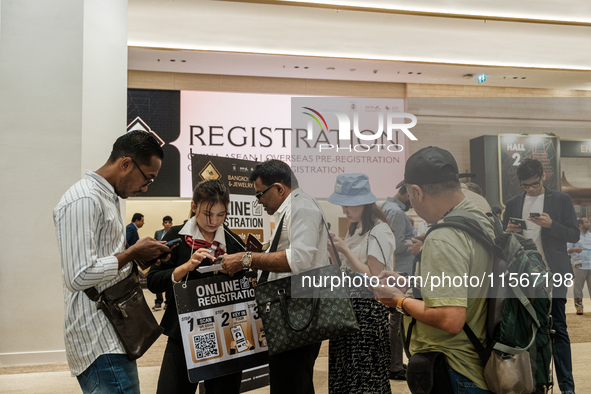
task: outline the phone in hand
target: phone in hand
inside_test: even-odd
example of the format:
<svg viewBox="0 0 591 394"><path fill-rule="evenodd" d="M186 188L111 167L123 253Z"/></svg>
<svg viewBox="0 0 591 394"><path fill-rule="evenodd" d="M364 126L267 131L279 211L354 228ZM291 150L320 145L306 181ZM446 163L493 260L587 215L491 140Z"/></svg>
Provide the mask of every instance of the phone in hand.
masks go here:
<svg viewBox="0 0 591 394"><path fill-rule="evenodd" d="M540 217L540 213L536 212L530 212L529 216L532 217Z"/></svg>
<svg viewBox="0 0 591 394"><path fill-rule="evenodd" d="M167 242L166 242L165 246L170 247L171 247L180 243L181 242L181 238L176 238Z"/></svg>
<svg viewBox="0 0 591 394"><path fill-rule="evenodd" d="M166 242L164 245L170 248L171 248L176 245L177 245L181 242L181 238L176 238ZM165 259L169 252L164 252L166 253L162 253L157 259Z"/></svg>
<svg viewBox="0 0 591 394"><path fill-rule="evenodd" d="M510 222L513 224L518 226L521 230L525 230L527 229L527 225L525 220L517 218L510 218Z"/></svg>

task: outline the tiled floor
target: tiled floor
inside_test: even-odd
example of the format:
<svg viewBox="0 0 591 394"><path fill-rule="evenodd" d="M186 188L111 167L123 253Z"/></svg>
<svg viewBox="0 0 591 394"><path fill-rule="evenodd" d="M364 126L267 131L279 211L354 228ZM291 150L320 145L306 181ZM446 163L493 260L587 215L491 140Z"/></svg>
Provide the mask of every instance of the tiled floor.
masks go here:
<svg viewBox="0 0 591 394"><path fill-rule="evenodd" d="M50 372L19 374L10 374L0 375L0 392L4 394L10 393L45 394L53 394L57 393L64 394L77 393L81 392L76 379L71 377L69 371ZM591 334L589 342L572 344L573 371L576 387L576 392L580 394L591 393L591 374L589 374L589 365L591 365ZM142 393L146 394L155 393L159 371L159 367L139 367L139 374ZM328 394L327 384L328 378L328 359L325 355L317 359L315 370L315 380L316 394ZM397 381L391 381L392 393L397 394L410 394L405 382ZM570 299L567 305L567 313L574 314L575 310L572 301ZM265 394L269 393L268 387L250 392L254 394ZM553 392L560 393L557 386Z"/></svg>
<svg viewBox="0 0 591 394"><path fill-rule="evenodd" d="M48 372L44 373L17 374L13 375L0 375L0 392L7 394L53 394L57 393L64 394L72 394L81 392L76 379L71 377L69 372ZM591 376L588 372L591 361L591 343L573 344L573 372L576 385L576 392L580 394L591 393ZM141 392L145 394L155 393L159 367L140 367L139 372L141 387ZM327 357L320 357L317 361L315 380L316 394L328 394L327 385L328 362ZM410 394L405 382L391 381L392 393L397 394ZM256 394L266 394L270 391L267 387L250 392ZM556 386L555 393L561 393Z"/></svg>

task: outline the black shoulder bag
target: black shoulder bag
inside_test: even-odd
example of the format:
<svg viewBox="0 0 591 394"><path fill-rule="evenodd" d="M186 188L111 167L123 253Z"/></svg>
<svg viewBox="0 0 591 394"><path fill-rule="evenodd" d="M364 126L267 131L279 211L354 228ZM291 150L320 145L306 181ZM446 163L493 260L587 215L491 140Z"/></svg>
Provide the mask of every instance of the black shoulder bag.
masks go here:
<svg viewBox="0 0 591 394"><path fill-rule="evenodd" d="M95 287L84 290L87 296L96 303L96 308L103 311L115 330L125 349L128 359L132 361L142 356L165 330L157 322L152 312L146 302L139 281L136 262L132 262L133 267L130 275L121 281L106 289L99 294Z"/></svg>

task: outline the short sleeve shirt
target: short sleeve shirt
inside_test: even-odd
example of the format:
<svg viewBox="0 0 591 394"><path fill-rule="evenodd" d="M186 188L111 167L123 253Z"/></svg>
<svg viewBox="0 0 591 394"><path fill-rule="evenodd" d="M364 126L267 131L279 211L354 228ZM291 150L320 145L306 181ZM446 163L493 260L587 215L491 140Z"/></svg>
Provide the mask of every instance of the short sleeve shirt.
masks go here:
<svg viewBox="0 0 591 394"><path fill-rule="evenodd" d="M423 248L421 262L415 273L423 278L421 293L426 306L431 307L453 306L466 308L466 323L483 343L486 336L486 325L487 309L486 298L489 285L489 275L492 271L493 257L483 246L463 231L449 227L438 229L430 233L426 239ZM451 368L465 376L481 388L486 389L481 362L475 349L463 330L455 335L439 329L417 322L412 333L410 348L411 354L436 351L444 353ZM480 220L491 235L494 235L491 222L471 201L465 199L453 209L468 211ZM411 319L405 316L404 323L407 330Z"/></svg>

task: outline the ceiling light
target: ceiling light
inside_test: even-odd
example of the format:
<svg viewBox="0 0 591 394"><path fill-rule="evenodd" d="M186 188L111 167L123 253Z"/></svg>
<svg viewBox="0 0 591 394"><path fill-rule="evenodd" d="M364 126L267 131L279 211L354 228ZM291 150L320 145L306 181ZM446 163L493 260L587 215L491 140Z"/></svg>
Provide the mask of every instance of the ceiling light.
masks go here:
<svg viewBox="0 0 591 394"><path fill-rule="evenodd" d="M464 79L469 79L473 78L473 74L466 74L464 75L463 76Z"/></svg>
<svg viewBox="0 0 591 394"><path fill-rule="evenodd" d="M334 71L335 69L335 67L327 67L326 70Z"/></svg>

